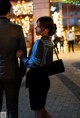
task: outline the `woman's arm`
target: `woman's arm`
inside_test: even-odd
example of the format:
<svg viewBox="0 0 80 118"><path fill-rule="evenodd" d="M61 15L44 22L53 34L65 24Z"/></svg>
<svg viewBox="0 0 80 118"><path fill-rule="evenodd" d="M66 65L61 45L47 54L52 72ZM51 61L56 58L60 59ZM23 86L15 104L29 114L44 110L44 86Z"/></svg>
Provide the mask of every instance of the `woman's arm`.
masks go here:
<svg viewBox="0 0 80 118"><path fill-rule="evenodd" d="M25 66L29 67L30 68L34 68L39 66L41 62L43 55L43 43L40 41L36 41L34 44L29 58L26 58L24 54L23 55L23 51L19 50L16 55L16 56L22 60Z"/></svg>

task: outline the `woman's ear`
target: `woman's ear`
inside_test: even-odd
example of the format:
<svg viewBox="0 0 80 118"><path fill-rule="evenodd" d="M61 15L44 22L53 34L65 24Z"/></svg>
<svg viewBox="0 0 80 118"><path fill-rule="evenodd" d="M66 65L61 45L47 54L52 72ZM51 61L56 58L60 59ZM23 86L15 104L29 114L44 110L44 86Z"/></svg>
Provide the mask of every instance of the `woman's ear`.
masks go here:
<svg viewBox="0 0 80 118"><path fill-rule="evenodd" d="M41 30L41 35L48 35L49 30L46 28L42 31Z"/></svg>
<svg viewBox="0 0 80 118"><path fill-rule="evenodd" d="M45 34L48 34L49 31L50 30L46 28L45 30Z"/></svg>

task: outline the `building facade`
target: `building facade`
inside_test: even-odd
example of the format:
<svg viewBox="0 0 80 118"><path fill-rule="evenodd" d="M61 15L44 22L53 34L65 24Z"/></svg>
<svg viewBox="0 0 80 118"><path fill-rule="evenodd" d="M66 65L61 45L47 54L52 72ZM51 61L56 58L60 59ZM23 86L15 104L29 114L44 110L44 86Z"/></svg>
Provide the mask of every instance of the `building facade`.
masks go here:
<svg viewBox="0 0 80 118"><path fill-rule="evenodd" d="M54 14L54 18L52 15L56 12L59 12L60 14L61 19L59 20L63 23L58 23L61 24L63 27L62 28L67 29L67 30L72 27L76 28L76 30L80 30L79 27L80 29L80 6L76 5L78 6L74 5L60 2L62 1L60 0L53 0L55 1L51 0L32 0L34 1L30 0L25 0L25 4L32 3L32 6L29 6L29 9L27 10L31 13L27 13L23 14L21 11L22 14L18 15L17 18L21 18L22 19L22 23L21 25L23 26L23 22L25 22L24 24L26 24L25 29L23 30L28 31L25 34L27 39L31 38L32 42L31 40L31 43L38 38L35 34L35 31L36 21L39 17L44 16L51 16L53 19L54 21L55 16ZM19 1L22 6L23 0L11 0L11 1L13 4L13 6ZM26 21L27 22L23 21L26 17ZM24 7L24 11L27 11L25 8ZM20 19L19 23L21 21ZM29 10L32 9L31 11ZM61 27L59 28L61 29Z"/></svg>

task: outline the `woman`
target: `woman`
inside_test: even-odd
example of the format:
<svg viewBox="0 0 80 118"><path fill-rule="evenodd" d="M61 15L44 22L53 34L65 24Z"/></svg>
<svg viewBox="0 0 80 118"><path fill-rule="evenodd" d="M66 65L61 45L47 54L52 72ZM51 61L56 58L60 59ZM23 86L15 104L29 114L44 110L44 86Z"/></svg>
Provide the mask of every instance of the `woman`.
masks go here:
<svg viewBox="0 0 80 118"><path fill-rule="evenodd" d="M51 18L47 16L42 16L44 17L40 17L37 21L37 25L35 29L36 31L36 35L41 35L41 38L38 40L36 40L30 52L29 58L25 58L25 57L22 51L20 49L17 53L17 57L20 57L22 60L25 66L30 68L30 69L27 74L27 78L29 82L29 93L31 109L35 111L35 118L51 118L51 117L47 111L46 111L45 107L47 95L50 85L50 81L49 78L46 73L40 73L38 76L37 70L37 68L35 72L35 68L45 65L52 63L53 57L53 45L51 41L51 36L56 33L56 28L53 22L52 18Z"/></svg>
<svg viewBox="0 0 80 118"><path fill-rule="evenodd" d="M12 23L8 18L11 6L11 4L9 0L0 0L0 113L2 109L3 95L5 94L3 94L5 91L6 103L7 110L8 116L8 118L18 118L18 101L19 91L22 79L22 75L20 71L20 73L17 72L19 72L18 63L18 59L16 58L16 54L17 50L21 49L25 54L26 56L26 46L24 37L22 29L22 27L18 25ZM24 69L24 74L26 71L26 69L23 65ZM21 68L21 65L20 66Z"/></svg>

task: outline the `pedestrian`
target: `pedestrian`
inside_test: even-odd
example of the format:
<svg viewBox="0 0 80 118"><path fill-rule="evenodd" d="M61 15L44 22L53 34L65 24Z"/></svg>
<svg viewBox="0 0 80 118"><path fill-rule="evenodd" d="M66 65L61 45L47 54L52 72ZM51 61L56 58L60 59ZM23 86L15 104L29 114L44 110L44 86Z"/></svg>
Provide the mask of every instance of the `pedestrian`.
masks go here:
<svg viewBox="0 0 80 118"><path fill-rule="evenodd" d="M75 35L73 31L72 30L71 28L67 34L68 47L69 53L71 50L72 47L72 52L74 52L74 45Z"/></svg>
<svg viewBox="0 0 80 118"><path fill-rule="evenodd" d="M23 65L23 63L20 63L20 68L18 65L18 60L16 56L16 54L17 50L22 49L26 56L26 46L24 37L22 29L22 27L18 25L12 23L8 18L11 7L11 4L9 0L0 0L0 112L1 114L2 106L3 98L3 94L5 91L6 105L7 110L8 118L18 118L18 99L20 87L22 79L22 77L26 71L26 69ZM21 72L21 68L23 68L24 69L22 75ZM20 73L19 71L20 69Z"/></svg>
<svg viewBox="0 0 80 118"><path fill-rule="evenodd" d="M60 42L59 38L60 39L55 33L54 38L55 36L53 43L54 41L54 45L55 49L59 55L58 43Z"/></svg>
<svg viewBox="0 0 80 118"><path fill-rule="evenodd" d="M27 78L29 82L29 94L31 110L33 110L35 113L35 118L51 118L51 117L47 111L45 107L46 103L46 100L49 88L50 88L50 81L48 75L47 77L47 73L42 73L38 74L37 72L37 68L43 65L46 65L52 63L53 57L53 44L51 40L51 36L56 33L56 28L51 17L45 16L38 18L37 23L37 25L35 29L36 33L36 35L40 35L41 37L41 38L35 41L33 46L30 52L30 54L29 58L25 58L24 54L20 49L17 53L17 57L20 57L22 60L25 66L30 68L30 69L27 73ZM35 69L36 67L36 71L34 71Z"/></svg>
<svg viewBox="0 0 80 118"><path fill-rule="evenodd" d="M61 47L64 53L64 36L61 36L60 39L60 50L61 52Z"/></svg>

